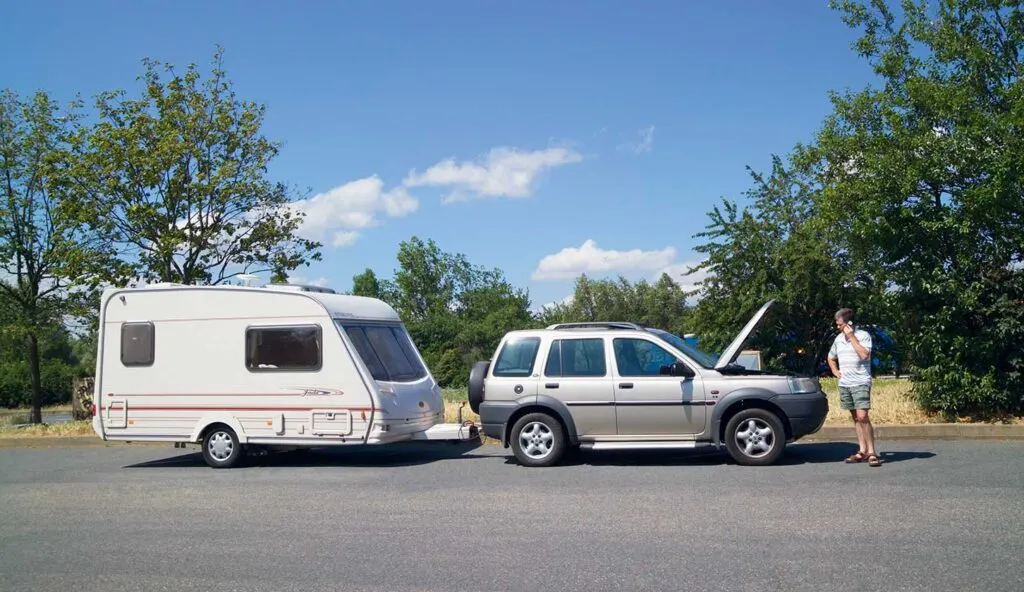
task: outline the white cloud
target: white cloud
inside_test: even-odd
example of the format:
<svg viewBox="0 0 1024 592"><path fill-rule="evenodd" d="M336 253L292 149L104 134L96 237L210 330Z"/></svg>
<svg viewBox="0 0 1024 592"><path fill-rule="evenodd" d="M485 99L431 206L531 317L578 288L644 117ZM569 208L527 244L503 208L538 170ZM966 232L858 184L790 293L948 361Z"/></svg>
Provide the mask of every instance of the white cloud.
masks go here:
<svg viewBox="0 0 1024 592"><path fill-rule="evenodd" d="M412 169L403 182L406 187L427 186L454 187L453 191L441 201L446 204L490 197L506 197L519 198L531 195L534 183L543 171L581 161L583 157L574 150L564 147L554 147L542 150L528 151L504 147L499 147L491 150L486 157L475 162L465 161L457 163L453 157L437 163L421 174Z"/></svg>
<svg viewBox="0 0 1024 592"><path fill-rule="evenodd" d="M670 247L660 250L646 251L635 249L628 251L607 250L600 248L593 239L588 239L579 247L567 247L556 253L543 257L531 277L534 280L572 279L584 273L604 273L638 271L651 271L666 268L673 264L676 254L675 248Z"/></svg>
<svg viewBox="0 0 1024 592"><path fill-rule="evenodd" d="M288 280L289 284L302 285L310 285L320 287L326 287L330 281L327 278L322 276L315 279L311 280L305 276L299 275L291 275Z"/></svg>
<svg viewBox="0 0 1024 592"><path fill-rule="evenodd" d="M631 151L638 154L651 152L653 149L655 127L653 124L636 131L639 137L637 142L624 144L619 148Z"/></svg>
<svg viewBox="0 0 1024 592"><path fill-rule="evenodd" d="M346 246L352 244L359 235L354 230L372 227L379 224L377 216L383 214L392 217L401 217L416 211L419 201L402 186L385 191L383 181L374 174L336 187L307 199L294 201L289 206L306 214L299 233L312 240L323 240L329 232L334 231L333 242L334 246Z"/></svg>
<svg viewBox="0 0 1024 592"><path fill-rule="evenodd" d="M334 234L333 242L333 246L338 247L342 247L349 246L355 243L359 236L359 233L355 231L339 231Z"/></svg>

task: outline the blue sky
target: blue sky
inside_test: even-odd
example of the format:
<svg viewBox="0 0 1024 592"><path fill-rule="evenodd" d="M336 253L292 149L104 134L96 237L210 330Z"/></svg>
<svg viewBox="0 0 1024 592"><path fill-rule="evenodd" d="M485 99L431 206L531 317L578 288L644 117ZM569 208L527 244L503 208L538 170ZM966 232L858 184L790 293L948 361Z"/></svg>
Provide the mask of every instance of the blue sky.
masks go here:
<svg viewBox="0 0 1024 592"><path fill-rule="evenodd" d="M26 93L42 87L64 99L115 88L136 89L143 56L183 66L194 61L206 69L217 43L225 47L225 66L239 96L266 104L265 134L285 143L270 175L309 190L307 232L325 242L323 262L295 272L305 280L348 290L352 276L367 267L388 278L396 267L397 243L414 235L435 240L445 251L465 253L474 264L502 268L513 283L529 289L535 306L565 298L580 271L595 277L655 278L665 269L675 274L697 258L694 235L705 227L708 211L724 196L736 198L750 185L745 166L766 170L772 153L785 154L796 142L809 140L829 109L828 90L861 87L873 80L868 65L849 49L855 36L823 0L737 1L528 1L501 3L460 0L305 1L60 2L40 0L8 5L0 45L0 84Z"/></svg>

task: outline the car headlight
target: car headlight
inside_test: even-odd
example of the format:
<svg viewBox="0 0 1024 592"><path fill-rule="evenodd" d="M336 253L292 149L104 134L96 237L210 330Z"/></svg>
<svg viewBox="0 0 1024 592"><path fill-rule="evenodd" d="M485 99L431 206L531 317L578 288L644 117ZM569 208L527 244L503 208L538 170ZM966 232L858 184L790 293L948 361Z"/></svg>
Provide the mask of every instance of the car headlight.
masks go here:
<svg viewBox="0 0 1024 592"><path fill-rule="evenodd" d="M789 377L789 384L791 393L795 394L814 393L820 391L820 384L817 378L809 377Z"/></svg>

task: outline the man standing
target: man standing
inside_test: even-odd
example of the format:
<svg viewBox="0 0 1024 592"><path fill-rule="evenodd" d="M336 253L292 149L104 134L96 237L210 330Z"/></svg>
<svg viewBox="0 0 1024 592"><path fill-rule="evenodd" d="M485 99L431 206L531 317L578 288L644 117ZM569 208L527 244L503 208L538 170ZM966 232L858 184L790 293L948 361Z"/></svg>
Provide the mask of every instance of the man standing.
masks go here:
<svg viewBox="0 0 1024 592"><path fill-rule="evenodd" d="M858 463L867 459L869 466L876 467L882 465L875 449L873 429L869 417L871 384L871 355L872 341L869 333L852 325L853 311L847 307L835 312L834 319L837 328L840 332L835 338L828 355L828 363L834 376L838 378L841 408L850 410L854 423L860 449L844 461L848 463Z"/></svg>

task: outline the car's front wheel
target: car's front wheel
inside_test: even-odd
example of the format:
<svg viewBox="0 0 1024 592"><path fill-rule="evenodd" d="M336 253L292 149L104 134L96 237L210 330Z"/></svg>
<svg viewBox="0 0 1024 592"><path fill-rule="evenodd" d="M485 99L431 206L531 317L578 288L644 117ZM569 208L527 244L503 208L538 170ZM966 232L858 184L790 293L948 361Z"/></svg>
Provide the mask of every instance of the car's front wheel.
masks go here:
<svg viewBox="0 0 1024 592"><path fill-rule="evenodd" d="M786 442L785 432L781 421L776 414L764 409L753 408L741 411L731 418L726 427L725 436L727 449L734 460L740 465L753 466L773 465L782 455Z"/></svg>
<svg viewBox="0 0 1024 592"><path fill-rule="evenodd" d="M538 412L525 414L513 425L510 436L512 450L518 462L522 465L530 467L539 467L552 466L561 460L566 448L566 442L565 433L559 421L550 415Z"/></svg>

